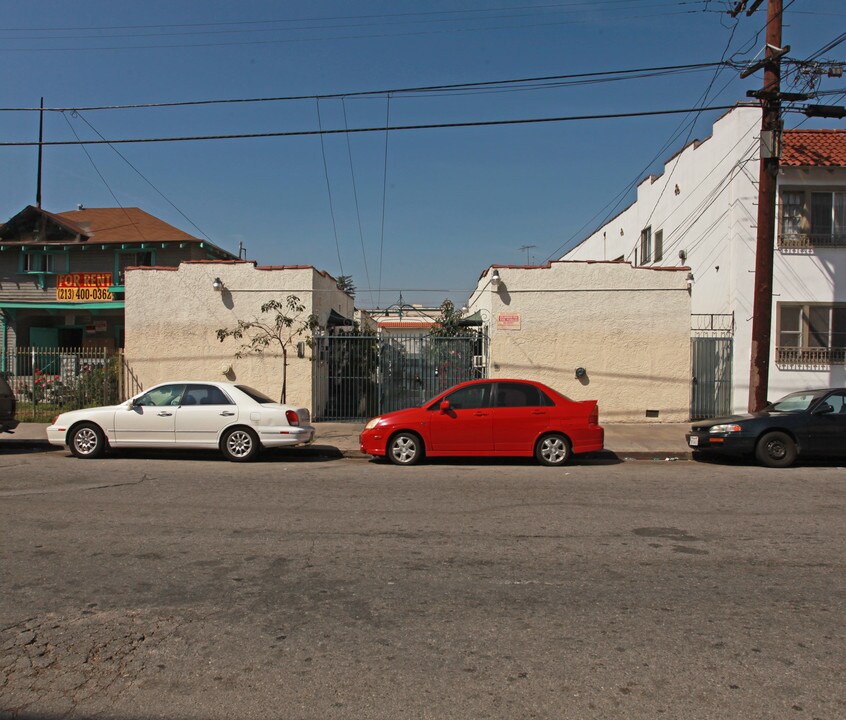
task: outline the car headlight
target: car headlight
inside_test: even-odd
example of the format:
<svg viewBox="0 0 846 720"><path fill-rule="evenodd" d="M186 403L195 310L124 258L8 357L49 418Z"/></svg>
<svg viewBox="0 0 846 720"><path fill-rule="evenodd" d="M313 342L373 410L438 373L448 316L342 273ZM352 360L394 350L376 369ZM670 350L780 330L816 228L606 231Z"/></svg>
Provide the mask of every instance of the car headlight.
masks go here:
<svg viewBox="0 0 846 720"><path fill-rule="evenodd" d="M722 424L718 425L714 425L708 431L713 434L726 433L730 433L741 432L743 428L737 424Z"/></svg>
<svg viewBox="0 0 846 720"><path fill-rule="evenodd" d="M365 426L365 430L369 430L372 429L377 426L377 424L381 421L381 417L377 416L369 421Z"/></svg>

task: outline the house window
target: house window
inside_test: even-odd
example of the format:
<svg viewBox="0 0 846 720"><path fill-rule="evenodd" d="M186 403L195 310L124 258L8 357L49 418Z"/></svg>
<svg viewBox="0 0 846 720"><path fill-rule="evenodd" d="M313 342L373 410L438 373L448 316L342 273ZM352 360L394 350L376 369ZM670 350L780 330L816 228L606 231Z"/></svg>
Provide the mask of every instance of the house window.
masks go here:
<svg viewBox="0 0 846 720"><path fill-rule="evenodd" d="M51 252L39 250L28 250L21 253L19 265L19 273L26 274L38 274L42 275L63 273L67 272L68 262L68 255L65 251Z"/></svg>
<svg viewBox="0 0 846 720"><path fill-rule="evenodd" d="M125 285L125 272L128 267L150 267L154 265L154 253L150 251L129 251L118 253L117 272L117 284L121 286Z"/></svg>
<svg viewBox="0 0 846 720"><path fill-rule="evenodd" d="M640 264L644 265L652 261L652 231L651 226L642 230L640 238Z"/></svg>
<svg viewBox="0 0 846 720"><path fill-rule="evenodd" d="M846 305L808 304L778 304L778 345L776 349L776 361L778 365L791 365L804 367L837 365L846 364Z"/></svg>
<svg viewBox="0 0 846 720"><path fill-rule="evenodd" d="M54 263L53 256L48 253L25 253L24 258L24 271L27 273L53 273Z"/></svg>
<svg viewBox="0 0 846 720"><path fill-rule="evenodd" d="M846 244L846 192L812 192L811 219L810 226L812 242L818 241L822 244Z"/></svg>
<svg viewBox="0 0 846 720"><path fill-rule="evenodd" d="M663 260L663 230L656 230L654 237L654 261L657 262Z"/></svg>
<svg viewBox="0 0 846 720"><path fill-rule="evenodd" d="M846 191L828 191L782 190L781 195L779 246L783 248L839 247L846 246Z"/></svg>

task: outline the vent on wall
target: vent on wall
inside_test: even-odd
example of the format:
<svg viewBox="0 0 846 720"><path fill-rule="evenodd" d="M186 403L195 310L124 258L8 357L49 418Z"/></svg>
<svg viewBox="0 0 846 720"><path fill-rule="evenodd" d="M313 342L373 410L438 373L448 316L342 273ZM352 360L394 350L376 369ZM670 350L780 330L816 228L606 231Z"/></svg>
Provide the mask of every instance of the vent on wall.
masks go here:
<svg viewBox="0 0 846 720"><path fill-rule="evenodd" d="M657 410L646 410L645 414L647 418L658 418L659 416L659 411Z"/></svg>

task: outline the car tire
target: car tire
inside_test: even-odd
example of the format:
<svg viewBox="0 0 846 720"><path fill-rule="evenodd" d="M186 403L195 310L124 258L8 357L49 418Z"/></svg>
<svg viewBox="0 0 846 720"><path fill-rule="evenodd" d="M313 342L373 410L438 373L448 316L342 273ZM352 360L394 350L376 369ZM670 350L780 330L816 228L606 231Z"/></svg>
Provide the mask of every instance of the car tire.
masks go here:
<svg viewBox="0 0 846 720"><path fill-rule="evenodd" d="M226 459L233 462L247 462L252 460L258 455L260 448L260 442L255 432L249 428L241 427L236 427L225 431L221 439L220 446L221 451Z"/></svg>
<svg viewBox="0 0 846 720"><path fill-rule="evenodd" d="M422 440L419 436L414 433L408 432L399 432L390 438L388 443L386 455L391 462L397 465L406 466L414 465L419 463L424 453L424 448Z"/></svg>
<svg viewBox="0 0 846 720"><path fill-rule="evenodd" d="M83 423L73 427L68 436L68 445L71 452L75 457L82 459L90 459L102 456L106 449L106 439L104 434L100 427L92 423Z"/></svg>
<svg viewBox="0 0 846 720"><path fill-rule="evenodd" d="M558 433L553 433L542 436L538 441L535 450L535 458L541 464L547 466L562 466L569 462L572 454L570 443L567 437Z"/></svg>
<svg viewBox="0 0 846 720"><path fill-rule="evenodd" d="M757 441L755 454L758 461L765 466L775 468L783 468L791 466L795 461L798 455L796 444L791 436L781 431L773 431L765 434Z"/></svg>

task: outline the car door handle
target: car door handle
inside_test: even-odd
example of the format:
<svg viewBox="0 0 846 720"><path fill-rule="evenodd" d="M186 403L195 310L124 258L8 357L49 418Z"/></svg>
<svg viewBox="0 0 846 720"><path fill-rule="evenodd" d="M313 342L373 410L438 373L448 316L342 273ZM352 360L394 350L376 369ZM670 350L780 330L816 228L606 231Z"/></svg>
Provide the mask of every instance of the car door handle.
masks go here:
<svg viewBox="0 0 846 720"><path fill-rule="evenodd" d="M222 416L234 416L235 414L234 412L228 411L223 411L219 414Z"/></svg>
<svg viewBox="0 0 846 720"><path fill-rule="evenodd" d="M474 413L474 416L479 417L484 417L488 415L488 413L479 411L478 411Z"/></svg>
<svg viewBox="0 0 846 720"><path fill-rule="evenodd" d="M167 417L172 415L172 413L167 411L161 411L156 414L160 417Z"/></svg>
<svg viewBox="0 0 846 720"><path fill-rule="evenodd" d="M534 415L544 415L548 413L545 411L539 410L535 410L531 412Z"/></svg>

